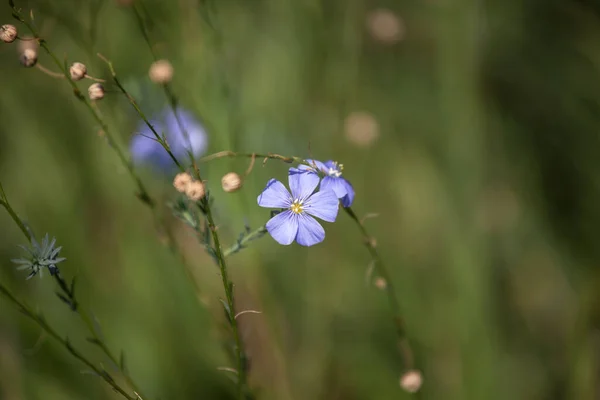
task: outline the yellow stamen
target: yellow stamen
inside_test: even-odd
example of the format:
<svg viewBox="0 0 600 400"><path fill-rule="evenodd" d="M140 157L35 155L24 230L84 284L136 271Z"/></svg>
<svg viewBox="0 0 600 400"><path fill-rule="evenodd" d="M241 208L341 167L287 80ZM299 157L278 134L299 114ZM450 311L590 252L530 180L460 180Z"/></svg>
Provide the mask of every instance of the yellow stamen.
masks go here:
<svg viewBox="0 0 600 400"><path fill-rule="evenodd" d="M294 201L290 208L293 213L299 214L303 212L302 203L298 201Z"/></svg>

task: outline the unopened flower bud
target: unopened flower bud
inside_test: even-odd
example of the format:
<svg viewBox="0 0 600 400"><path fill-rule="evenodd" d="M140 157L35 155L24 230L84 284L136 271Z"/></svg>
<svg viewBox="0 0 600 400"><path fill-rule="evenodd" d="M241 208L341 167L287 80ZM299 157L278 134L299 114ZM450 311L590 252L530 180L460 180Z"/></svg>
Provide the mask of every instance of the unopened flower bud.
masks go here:
<svg viewBox="0 0 600 400"><path fill-rule="evenodd" d="M1 40L6 43L11 43L15 41L18 35L18 33L17 29L14 25L6 24L1 26L0 29L0 40Z"/></svg>
<svg viewBox="0 0 600 400"><path fill-rule="evenodd" d="M240 189L243 183L241 178L238 174L234 172L230 172L223 176L221 183L222 183L222 187L225 192L234 192Z"/></svg>
<svg viewBox="0 0 600 400"><path fill-rule="evenodd" d="M87 68L84 63L76 62L71 65L71 66L69 70L70 74L72 80L77 81L81 80L82 79L86 76L87 72Z"/></svg>
<svg viewBox="0 0 600 400"><path fill-rule="evenodd" d="M151 65L149 72L149 76L152 82L159 84L166 84L170 82L172 78L173 74L173 68L169 61L165 60L158 60Z"/></svg>
<svg viewBox="0 0 600 400"><path fill-rule="evenodd" d="M202 182L198 181L193 181L188 184L185 189L185 193L188 198L193 201L197 201L203 198L205 194L205 190L204 185Z"/></svg>
<svg viewBox="0 0 600 400"><path fill-rule="evenodd" d="M173 181L173 185L176 189L178 191L182 193L184 193L185 192L187 187L193 180L190 174L188 173L180 173L175 176L175 177Z"/></svg>
<svg viewBox="0 0 600 400"><path fill-rule="evenodd" d="M88 94L90 99L93 100L99 100L103 98L105 94L104 87L99 83L93 83L88 89Z"/></svg>
<svg viewBox="0 0 600 400"><path fill-rule="evenodd" d="M25 49L22 53L20 57L20 61L23 66L28 68L31 67L35 66L37 62L37 51L33 49Z"/></svg>
<svg viewBox="0 0 600 400"><path fill-rule="evenodd" d="M414 393L418 391L422 385L423 379L421 372L417 370L409 370L401 376L400 381L400 386L405 390L410 393Z"/></svg>
<svg viewBox="0 0 600 400"><path fill-rule="evenodd" d="M30 49L38 52L39 44L38 40L31 36L23 36L17 43L17 50L19 54L22 54L25 50Z"/></svg>

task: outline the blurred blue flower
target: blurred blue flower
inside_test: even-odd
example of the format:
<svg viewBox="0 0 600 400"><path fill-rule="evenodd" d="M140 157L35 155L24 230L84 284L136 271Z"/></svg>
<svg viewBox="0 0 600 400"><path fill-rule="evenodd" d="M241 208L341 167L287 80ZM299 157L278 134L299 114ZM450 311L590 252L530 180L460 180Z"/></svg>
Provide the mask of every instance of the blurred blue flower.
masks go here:
<svg viewBox="0 0 600 400"><path fill-rule="evenodd" d="M175 113L169 108L162 111L158 117L149 121L159 135L165 135L173 155L180 161L185 163L188 159L188 149L190 149L196 159L206 151L208 143L208 138L203 126L194 117L191 113L181 108L177 108L177 115L189 137L189 142L180 128ZM169 172L175 170L175 164L162 145L155 140L155 135L145 122L141 121L135 136L131 140L130 149L134 163L150 165L162 171Z"/></svg>
<svg viewBox="0 0 600 400"><path fill-rule="evenodd" d="M342 203L343 207L350 207L353 202L355 195L355 191L349 181L342 177L343 165L331 160L324 162L308 159L306 161L313 166L303 165L299 165L298 170L306 171L317 176L317 170L324 174L324 177L321 182L320 190L333 190ZM297 170L291 167L290 172L291 174L293 170Z"/></svg>
<svg viewBox="0 0 600 400"><path fill-rule="evenodd" d="M269 180L266 187L258 197L258 205L262 207L286 209L266 222L266 229L277 242L283 245L290 245L295 239L299 245L311 246L324 240L325 232L323 228L312 216L317 217L328 222L335 222L339 209L339 201L333 190L322 190L313 194L321 179L316 174L312 174L301 171L289 174L289 185L291 189L291 195L282 183L274 179Z"/></svg>

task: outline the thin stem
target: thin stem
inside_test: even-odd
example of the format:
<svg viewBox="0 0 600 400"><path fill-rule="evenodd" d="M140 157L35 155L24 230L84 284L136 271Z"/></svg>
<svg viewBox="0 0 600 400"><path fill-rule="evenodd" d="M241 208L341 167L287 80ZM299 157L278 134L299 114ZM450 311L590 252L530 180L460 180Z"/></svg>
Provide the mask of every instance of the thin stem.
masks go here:
<svg viewBox="0 0 600 400"><path fill-rule="evenodd" d="M2 294L15 305L18 309L20 311L40 326L48 334L67 349L69 353L89 368L106 382L117 392L125 398L129 400L137 400L137 398L130 395L119 385L116 382L112 376L106 371L97 367L82 354L72 346L72 345L68 340L61 337L47 322L41 315L35 313L27 306L16 298L4 285L0 284L0 293Z"/></svg>
<svg viewBox="0 0 600 400"><path fill-rule="evenodd" d="M26 237L31 242L31 236L29 231L23 222L18 216L11 206L5 193L1 183L0 184L0 197L1 195L0 203L6 210L9 214L15 223Z"/></svg>
<svg viewBox="0 0 600 400"><path fill-rule="evenodd" d="M174 155L170 149L167 142L163 138L156 130L150 122L133 97L129 93L121 83L118 78L112 62L107 59L102 55L98 53L98 57L104 61L107 65L110 71L112 78L114 82L122 93L126 96L132 106L145 123L149 128L154 135L157 142L161 144L172 160L182 172L186 170L180 163Z"/></svg>
<svg viewBox="0 0 600 400"><path fill-rule="evenodd" d="M243 348L243 344L240 335L237 321L234 316L236 315L235 309L233 287L233 283L229 280L227 268L225 260L225 255L221 248L220 241L209 204L205 196L202 201L205 208L207 221L214 241L215 253L221 273L222 281L225 292L227 304L229 309L228 316L233 333L236 346L236 356L238 363L238 398L242 400L246 398L245 393L246 388L247 372L246 357Z"/></svg>
<svg viewBox="0 0 600 400"><path fill-rule="evenodd" d="M245 235L234 244L224 251L223 253L226 258L244 248L246 244L253 240L257 239L263 236L267 231L264 225Z"/></svg>
<svg viewBox="0 0 600 400"><path fill-rule="evenodd" d="M225 158L263 158L263 163L269 159L273 159L282 161L286 163L291 163L296 162L306 164L306 161L302 158L294 156L285 156L273 153L262 154L258 153L244 153L229 151L227 150L208 155L201 158L199 160L200 163L208 162L216 159Z"/></svg>
<svg viewBox="0 0 600 400"><path fill-rule="evenodd" d="M78 307L77 312L86 326L88 330L93 336L96 342L95 342L101 349L104 353L118 369L122 375L125 379L130 388L142 398L147 400L147 397L143 395L141 391L137 385L133 380L122 364L114 355L110 350L102 338L98 334L95 328L91 318L85 311Z"/></svg>

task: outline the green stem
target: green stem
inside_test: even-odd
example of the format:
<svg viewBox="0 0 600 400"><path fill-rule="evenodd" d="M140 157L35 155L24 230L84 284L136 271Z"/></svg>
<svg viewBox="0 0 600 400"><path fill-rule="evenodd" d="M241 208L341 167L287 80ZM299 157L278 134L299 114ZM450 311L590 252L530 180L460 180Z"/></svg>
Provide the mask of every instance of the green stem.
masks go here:
<svg viewBox="0 0 600 400"><path fill-rule="evenodd" d="M225 255L222 249L209 202L205 195L200 201L201 207L205 214L214 244L214 249L216 258L220 271L228 308L229 321L232 329L236 347L236 356L238 364L238 398L242 400L246 398L247 372L246 358L235 315L235 309L233 288L233 284L229 279L227 267L225 260ZM189 145L189 137L176 110L177 102L176 98L167 85L162 85L170 105L175 115L179 128L186 137ZM154 51L150 38L138 9L135 6L133 9L141 31L155 61L157 56ZM203 182L190 146L188 153L195 177L198 181ZM182 172L186 170L177 161L176 163Z"/></svg>
<svg viewBox="0 0 600 400"><path fill-rule="evenodd" d="M118 368L130 387L144 399L139 388L133 381L127 372L123 370L121 363L117 361L116 357L112 353L102 339L98 335L96 330L89 315L80 307L75 306L74 309L78 314L95 340L97 345L100 347L105 354ZM11 216L14 221L20 228L22 232L30 243L32 239L31 234L22 221L14 211L10 205L1 183L0 184L0 196L2 199L0 202L5 208ZM63 279L57 271L55 278L64 282ZM74 293L68 293L74 303L75 302Z"/></svg>
<svg viewBox="0 0 600 400"><path fill-rule="evenodd" d="M121 92L125 95L132 106L145 123L149 128L154 135L157 142L161 144L172 160L182 172L186 170L177 159L174 155L170 149L168 144L163 138L156 130L150 122L133 97L129 93L121 83L118 78L112 62L102 56L103 55L97 54L107 65L110 71L113 80Z"/></svg>
<svg viewBox="0 0 600 400"><path fill-rule="evenodd" d="M364 244L367 248L377 270L380 276L385 280L386 284L385 291L388 298L388 302L393 314L393 319L397 335L401 342L401 348L405 360L406 368L410 370L413 366L413 359L412 352L408 343L401 313L400 303L395 290L389 271L383 262L377 250L372 236L368 232L361 221L350 207L345 207L344 210L347 214L356 224L363 237Z"/></svg>
<svg viewBox="0 0 600 400"><path fill-rule="evenodd" d="M28 241L31 241L31 236L29 231L23 222L18 216L11 206L5 193L1 183L0 184L0 197L1 195L0 203L6 210L9 214L15 223L26 237Z"/></svg>
<svg viewBox="0 0 600 400"><path fill-rule="evenodd" d="M35 322L54 339L66 348L69 353L84 364L105 381L117 392L125 398L129 400L139 400L138 396L134 397L130 395L120 386L116 382L112 376L106 371L97 367L82 354L72 346L68 339L63 339L46 321L42 316L35 313L28 307L14 296L4 285L0 284L0 292L18 308L22 313Z"/></svg>
<svg viewBox="0 0 600 400"><path fill-rule="evenodd" d="M263 236L267 231L264 225L245 235L233 245L231 246L223 252L224 256L227 257L241 250L245 245L251 241L259 238Z"/></svg>
<svg viewBox="0 0 600 400"><path fill-rule="evenodd" d="M78 307L77 312L81 318L88 330L93 336L97 344L105 354L118 369L121 374L126 381L130 388L134 390L138 397L144 399L149 399L142 392L133 380L122 364L114 355L110 350L104 341L98 335L96 328L95 328L91 318L85 311Z"/></svg>
<svg viewBox="0 0 600 400"><path fill-rule="evenodd" d="M211 211L205 196L202 201L206 211L206 216L207 220L214 244L216 257L221 274L222 282L225 291L226 299L229 310L228 314L229 320L233 333L236 346L236 356L238 363L238 398L242 400L246 398L245 393L246 388L247 372L246 357L243 348L243 344L239 332L237 321L235 317L236 314L235 309L233 287L233 283L229 280L227 268L225 261L225 255L221 248L220 241Z"/></svg>

